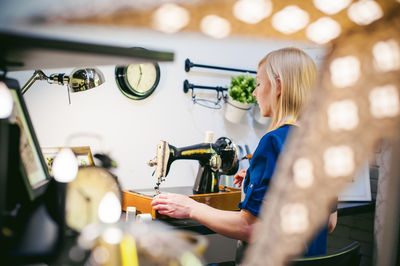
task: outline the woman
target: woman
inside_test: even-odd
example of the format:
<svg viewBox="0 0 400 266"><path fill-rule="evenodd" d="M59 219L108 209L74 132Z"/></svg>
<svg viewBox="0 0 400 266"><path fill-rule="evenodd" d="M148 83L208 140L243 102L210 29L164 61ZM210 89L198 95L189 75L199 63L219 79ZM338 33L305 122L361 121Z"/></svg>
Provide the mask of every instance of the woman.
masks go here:
<svg viewBox="0 0 400 266"><path fill-rule="evenodd" d="M245 199L239 204L240 212L219 210L195 201L187 196L175 194L161 194L155 197L152 202L153 208L162 214L175 218L189 218L194 219L218 233L233 238L249 242L253 226L257 221L262 202L274 172L277 160L290 129L295 126L310 93L314 81L316 77L316 67L312 59L300 49L294 48L285 48L268 53L259 63L257 75L258 85L253 94L257 99L262 116L272 117L272 122L268 133L262 137L254 153L248 170L243 170L235 176L235 182L241 186L243 180ZM314 255L325 253L326 245L326 232L322 232L321 239L313 243L307 255ZM334 214L328 231L332 231L336 224Z"/></svg>

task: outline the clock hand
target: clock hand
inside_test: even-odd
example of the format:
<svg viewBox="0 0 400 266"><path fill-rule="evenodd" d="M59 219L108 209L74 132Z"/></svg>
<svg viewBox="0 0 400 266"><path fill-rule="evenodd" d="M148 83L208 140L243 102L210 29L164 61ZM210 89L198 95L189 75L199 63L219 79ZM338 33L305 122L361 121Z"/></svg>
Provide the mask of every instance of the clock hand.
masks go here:
<svg viewBox="0 0 400 266"><path fill-rule="evenodd" d="M93 221L92 220L91 218L92 214L90 211L90 206L91 198L80 188L78 188L77 191L85 200L86 209L87 215L86 224L88 224Z"/></svg>
<svg viewBox="0 0 400 266"><path fill-rule="evenodd" d="M140 74L136 89L138 89L140 83L142 78L142 68L140 63L139 66L139 70Z"/></svg>

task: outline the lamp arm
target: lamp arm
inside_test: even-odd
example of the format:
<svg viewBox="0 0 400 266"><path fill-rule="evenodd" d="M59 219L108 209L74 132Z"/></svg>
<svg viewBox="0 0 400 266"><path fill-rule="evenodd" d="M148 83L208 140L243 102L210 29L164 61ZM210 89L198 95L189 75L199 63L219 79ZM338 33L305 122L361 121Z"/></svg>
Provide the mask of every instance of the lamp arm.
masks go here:
<svg viewBox="0 0 400 266"><path fill-rule="evenodd" d="M35 70L32 76L22 88L21 90L22 94L25 94L28 89L38 80L47 80L50 78L46 76L43 71L39 70Z"/></svg>

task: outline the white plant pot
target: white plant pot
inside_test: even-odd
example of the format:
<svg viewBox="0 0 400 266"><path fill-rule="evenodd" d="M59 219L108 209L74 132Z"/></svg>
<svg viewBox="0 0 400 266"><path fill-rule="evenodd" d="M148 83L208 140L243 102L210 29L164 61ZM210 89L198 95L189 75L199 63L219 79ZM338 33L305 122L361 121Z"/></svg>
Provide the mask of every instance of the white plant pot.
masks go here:
<svg viewBox="0 0 400 266"><path fill-rule="evenodd" d="M263 125L269 126L269 125L271 122L271 118L262 116L261 113L260 109L258 105L259 104L255 104L255 106L253 108L253 117L256 122Z"/></svg>
<svg viewBox="0 0 400 266"><path fill-rule="evenodd" d="M225 119L233 123L239 123L245 115L251 108L254 105L251 103L242 103L234 100L228 95L227 103L225 105Z"/></svg>

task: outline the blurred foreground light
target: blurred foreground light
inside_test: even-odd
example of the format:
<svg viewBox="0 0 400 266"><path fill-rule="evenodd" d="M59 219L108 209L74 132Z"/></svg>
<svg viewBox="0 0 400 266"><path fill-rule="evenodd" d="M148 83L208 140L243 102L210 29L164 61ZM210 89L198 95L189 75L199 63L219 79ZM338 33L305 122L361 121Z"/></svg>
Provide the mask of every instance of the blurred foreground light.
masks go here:
<svg viewBox="0 0 400 266"><path fill-rule="evenodd" d="M9 89L5 83L1 82L0 83L0 119L4 119L9 117L11 114L13 110L13 101L11 93Z"/></svg>
<svg viewBox="0 0 400 266"><path fill-rule="evenodd" d="M324 44L330 41L338 36L341 32L341 27L339 23L332 19L327 17L324 17L319 19L315 22L311 24L307 27L306 34L308 38L309 39L319 44Z"/></svg>
<svg viewBox="0 0 400 266"><path fill-rule="evenodd" d="M102 239L103 237L104 241L110 244L117 244L121 242L122 240L123 234L122 230L116 227L109 227L111 228L107 228L102 234Z"/></svg>
<svg viewBox="0 0 400 266"><path fill-rule="evenodd" d="M400 69L400 48L398 44L395 39L389 39L391 40L377 42L373 47L374 67L379 71L386 72Z"/></svg>
<svg viewBox="0 0 400 266"><path fill-rule="evenodd" d="M326 14L331 15L335 14L339 12L345 8L350 4L352 0L313 0L315 7L321 11Z"/></svg>
<svg viewBox="0 0 400 266"><path fill-rule="evenodd" d="M282 231L288 234L302 233L306 231L309 225L308 215L308 211L307 207L303 204L299 203L294 203L290 204L287 204L283 206L280 213L281 219L281 225Z"/></svg>
<svg viewBox="0 0 400 266"><path fill-rule="evenodd" d="M120 201L116 195L112 192L108 192L102 199L99 205L98 210L98 215L100 220L104 223L113 223L117 222L120 218L121 214L121 205Z"/></svg>
<svg viewBox="0 0 400 266"><path fill-rule="evenodd" d="M314 179L312 162L308 159L304 158L301 158L296 160L293 166L294 180L297 186L298 186L302 188L306 188L310 187L313 183Z"/></svg>
<svg viewBox="0 0 400 266"><path fill-rule="evenodd" d="M336 87L341 88L347 87L355 84L359 78L361 74L360 67L360 62L356 57L352 56L347 56L345 57L337 58L332 61L330 65L331 81Z"/></svg>
<svg viewBox="0 0 400 266"><path fill-rule="evenodd" d="M350 100L345 100L341 101L337 101L330 104L327 111L328 115L328 120L329 128L334 131L347 130L352 130L356 128L359 122L358 111L357 106L354 101Z"/></svg>
<svg viewBox="0 0 400 266"><path fill-rule="evenodd" d="M172 3L166 3L159 7L154 13L152 17L152 24L155 29L167 33L174 33L179 31L185 27L188 23L190 19L189 12L184 8Z"/></svg>
<svg viewBox="0 0 400 266"><path fill-rule="evenodd" d="M72 182L75 178L77 174L78 170L78 161L75 155L70 148L63 148L63 149L59 151L54 159L52 167L52 171L55 179L56 181L64 183Z"/></svg>
<svg viewBox="0 0 400 266"><path fill-rule="evenodd" d="M272 19L272 25L276 30L285 34L291 34L300 30L307 26L309 20L309 16L307 12L294 5L290 5L275 14Z"/></svg>
<svg viewBox="0 0 400 266"><path fill-rule="evenodd" d="M229 21L221 17L214 15L206 15L201 21L200 28L203 33L214 38L220 39L221 38L227 37L230 33L231 29Z"/></svg>
<svg viewBox="0 0 400 266"><path fill-rule="evenodd" d="M329 176L333 178L342 177L350 175L353 171L355 166L354 157L354 151L348 146L343 145L331 147L326 150L323 155L324 163L324 167L325 173Z"/></svg>
<svg viewBox="0 0 400 266"><path fill-rule="evenodd" d="M370 111L373 116L377 118L394 117L398 115L400 107L399 100L399 96L397 87L391 84L386 86L376 87L371 91L369 95L370 107Z"/></svg>
<svg viewBox="0 0 400 266"><path fill-rule="evenodd" d="M383 16L383 12L381 8L378 3L372 0L359 0L351 5L348 9L348 17L354 22L359 25L367 25L380 18Z"/></svg>
<svg viewBox="0 0 400 266"><path fill-rule="evenodd" d="M272 11L272 4L271 0L239 0L234 4L233 9L233 13L236 18L246 23L255 24L259 22L270 15Z"/></svg>

